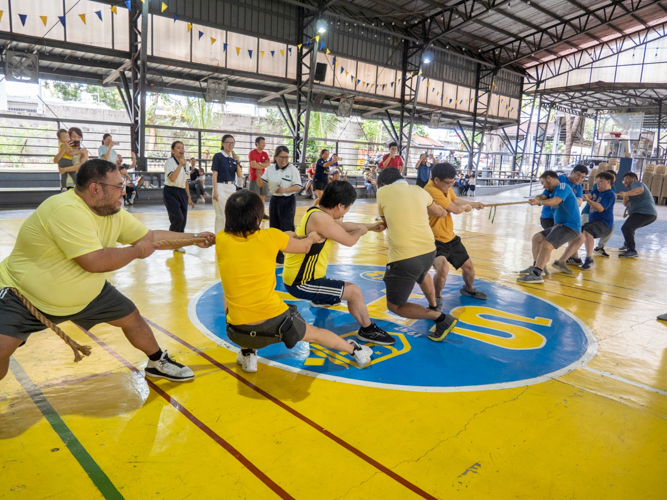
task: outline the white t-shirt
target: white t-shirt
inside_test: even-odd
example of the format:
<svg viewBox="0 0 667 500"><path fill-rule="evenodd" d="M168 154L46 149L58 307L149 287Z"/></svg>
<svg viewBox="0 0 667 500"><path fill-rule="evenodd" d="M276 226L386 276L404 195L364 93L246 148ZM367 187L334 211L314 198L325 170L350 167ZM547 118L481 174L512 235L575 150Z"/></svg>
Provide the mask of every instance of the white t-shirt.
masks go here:
<svg viewBox="0 0 667 500"><path fill-rule="evenodd" d="M187 165L185 165L181 168L177 177L175 181L170 180L169 176L178 169L179 165L178 161L173 156L165 162L165 186L169 186L174 187L185 189L188 180L188 176L186 172Z"/></svg>
<svg viewBox="0 0 667 500"><path fill-rule="evenodd" d="M283 193L277 194L276 191L278 187L287 188L294 186L302 186L299 170L295 166L290 163L283 169L279 169L275 163L267 168L261 177L263 181L268 183L269 189L272 196L292 196L296 193Z"/></svg>

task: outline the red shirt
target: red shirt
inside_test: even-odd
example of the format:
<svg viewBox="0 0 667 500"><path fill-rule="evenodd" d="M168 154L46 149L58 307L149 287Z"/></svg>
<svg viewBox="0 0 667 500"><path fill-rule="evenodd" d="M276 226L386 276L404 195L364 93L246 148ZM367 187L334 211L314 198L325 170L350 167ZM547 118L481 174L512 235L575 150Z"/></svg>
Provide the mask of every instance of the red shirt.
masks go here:
<svg viewBox="0 0 667 500"><path fill-rule="evenodd" d="M402 158L398 155L395 156L389 163L386 167L383 166L385 161L389 158L390 154L385 154L387 155L384 155L379 165L382 168L394 168L398 169L404 165Z"/></svg>
<svg viewBox="0 0 667 500"><path fill-rule="evenodd" d="M313 169L311 168L310 167L307 171L307 173L311 178L314 177L315 173Z"/></svg>
<svg viewBox="0 0 667 500"><path fill-rule="evenodd" d="M255 148L249 152L249 160L250 162L254 161L260 164L270 161L268 153L266 151L258 152ZM249 181L257 181L257 171L253 168L249 168ZM263 175L265 169L262 169L260 175Z"/></svg>

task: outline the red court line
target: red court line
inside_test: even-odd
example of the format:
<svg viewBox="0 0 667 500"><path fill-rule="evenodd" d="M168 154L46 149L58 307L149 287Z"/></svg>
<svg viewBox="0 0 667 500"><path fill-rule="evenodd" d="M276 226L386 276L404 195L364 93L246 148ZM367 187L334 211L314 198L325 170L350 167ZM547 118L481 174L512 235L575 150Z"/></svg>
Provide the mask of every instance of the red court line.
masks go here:
<svg viewBox="0 0 667 500"><path fill-rule="evenodd" d="M148 319L143 317L150 325L169 337L183 345L208 361L212 364L236 379L291 414L343 447L385 474L423 498L431 500L437 500L436 498L401 476L364 453L350 444L324 428L315 422L265 391L197 348Z"/></svg>
<svg viewBox="0 0 667 500"><path fill-rule="evenodd" d="M234 447L201 421L182 405L152 381L146 377L146 381L149 386L153 390L200 429L228 452L267 486L281 498L295 500L291 495L284 490L251 462ZM79 327L87 335L116 359L133 372L138 373L143 375L143 372L138 369L96 336L83 328Z"/></svg>

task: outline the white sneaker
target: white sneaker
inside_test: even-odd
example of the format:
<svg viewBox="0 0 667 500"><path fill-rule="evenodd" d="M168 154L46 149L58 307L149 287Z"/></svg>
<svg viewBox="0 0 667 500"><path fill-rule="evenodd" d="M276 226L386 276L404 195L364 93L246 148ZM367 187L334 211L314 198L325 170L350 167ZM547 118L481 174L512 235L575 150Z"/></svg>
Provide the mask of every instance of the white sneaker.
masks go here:
<svg viewBox="0 0 667 500"><path fill-rule="evenodd" d="M130 198L129 203L131 205L135 204L134 203L134 201L136 197L136 193L133 193Z"/></svg>
<svg viewBox="0 0 667 500"><path fill-rule="evenodd" d="M145 369L145 376L153 378L162 378L176 382L180 382L194 379L194 374L191 369L175 361L169 357L166 349L158 361L153 361L149 359Z"/></svg>
<svg viewBox="0 0 667 500"><path fill-rule="evenodd" d="M354 351L352 355L356 362L359 368L363 368L368 365L371 361L371 357L373 352L371 348L365 345L361 345L352 339L349 343L353 346Z"/></svg>
<svg viewBox="0 0 667 500"><path fill-rule="evenodd" d="M182 247L176 249L173 251L180 253L186 253L185 249Z"/></svg>
<svg viewBox="0 0 667 500"><path fill-rule="evenodd" d="M207 192L205 192L205 198L212 198L212 195Z"/></svg>
<svg viewBox="0 0 667 500"><path fill-rule="evenodd" d="M257 357L256 350L253 350L253 352L246 355L239 351L236 362L241 366L243 371L248 373L252 373L257 372Z"/></svg>

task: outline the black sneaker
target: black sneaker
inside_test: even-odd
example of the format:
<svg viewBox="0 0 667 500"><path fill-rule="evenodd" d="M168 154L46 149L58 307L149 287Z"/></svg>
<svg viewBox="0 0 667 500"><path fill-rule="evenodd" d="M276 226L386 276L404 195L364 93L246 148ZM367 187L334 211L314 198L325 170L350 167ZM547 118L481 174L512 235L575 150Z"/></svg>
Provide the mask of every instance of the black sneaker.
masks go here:
<svg viewBox="0 0 667 500"><path fill-rule="evenodd" d="M581 266L583 263L582 259L581 259L577 257L571 257L565 261L567 265L577 266Z"/></svg>
<svg viewBox="0 0 667 500"><path fill-rule="evenodd" d="M598 247L594 249L594 254L599 256L606 257L610 257L610 255L605 251L604 247Z"/></svg>
<svg viewBox="0 0 667 500"><path fill-rule="evenodd" d="M362 332L361 328L357 333L356 336L360 341L367 342L379 345L387 346L394 345L396 341L395 338L390 335L383 330L374 323L370 325L371 331Z"/></svg>
<svg viewBox="0 0 667 500"><path fill-rule="evenodd" d="M460 290L461 295L474 298L476 299L485 300L489 297L483 292L473 287L473 289L469 291L463 286Z"/></svg>
<svg viewBox="0 0 667 500"><path fill-rule="evenodd" d="M450 333L458 321L455 317L449 314L445 314L446 318L442 321L435 323L435 333L428 333L428 338L433 341L438 342L444 340L446 336Z"/></svg>

